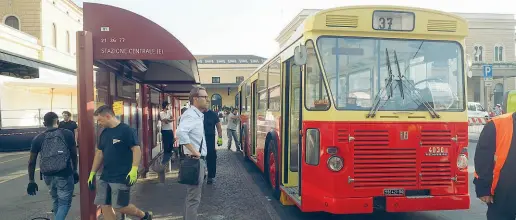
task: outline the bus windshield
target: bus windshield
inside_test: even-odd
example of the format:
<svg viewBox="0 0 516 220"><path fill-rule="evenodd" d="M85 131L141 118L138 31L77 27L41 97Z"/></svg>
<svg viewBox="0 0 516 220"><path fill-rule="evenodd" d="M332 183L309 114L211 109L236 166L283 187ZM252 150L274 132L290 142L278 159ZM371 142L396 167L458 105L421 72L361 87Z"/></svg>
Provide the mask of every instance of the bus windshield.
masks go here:
<svg viewBox="0 0 516 220"><path fill-rule="evenodd" d="M331 94L337 110L358 110L367 111L372 108L376 98L380 101L378 111L428 111L423 106L423 101L437 111L463 111L465 105L462 49L459 43L447 41L438 41L346 37L320 37L318 41L318 49L320 54L322 66L329 84Z"/></svg>

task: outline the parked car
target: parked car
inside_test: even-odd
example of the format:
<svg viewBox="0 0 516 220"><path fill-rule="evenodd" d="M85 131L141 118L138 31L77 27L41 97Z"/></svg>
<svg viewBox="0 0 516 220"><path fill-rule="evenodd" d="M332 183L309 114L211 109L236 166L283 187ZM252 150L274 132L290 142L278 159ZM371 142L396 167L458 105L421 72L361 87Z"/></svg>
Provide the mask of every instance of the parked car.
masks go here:
<svg viewBox="0 0 516 220"><path fill-rule="evenodd" d="M486 120L490 119L490 115L489 114L481 104L477 102L468 102L468 118L485 118Z"/></svg>

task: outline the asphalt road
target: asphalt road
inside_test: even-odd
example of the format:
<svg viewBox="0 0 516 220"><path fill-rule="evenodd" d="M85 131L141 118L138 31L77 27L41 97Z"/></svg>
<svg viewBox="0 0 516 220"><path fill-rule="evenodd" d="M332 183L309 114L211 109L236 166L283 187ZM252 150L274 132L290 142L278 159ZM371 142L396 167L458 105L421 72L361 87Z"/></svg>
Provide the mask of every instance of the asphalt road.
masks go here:
<svg viewBox="0 0 516 220"><path fill-rule="evenodd" d="M47 188L43 181L39 180L39 175L36 175L36 180L39 186L39 190L38 195L31 197L26 194L26 188L28 180L27 171L28 152L17 152L15 153L0 153L0 219L19 220L30 220L37 217L46 217L46 213L51 210L51 202ZM357 220L375 219L418 220L455 220L466 219L470 220L481 219L485 219L485 212L487 207L478 200L474 198L474 189L470 186L470 192L473 197L470 210L458 211L425 212L415 213L364 215L354 215L336 216L324 213L303 213L295 206L282 206L277 200L273 199L270 188L260 172L250 162L246 162L240 157L239 162L243 164L246 169L251 175L254 182L261 190L263 195L268 198L276 213L283 219L334 219ZM70 216L74 213L78 213L79 207L78 195L73 200ZM475 143L469 143L469 152L471 156L470 165L471 169L473 166L473 157L476 145ZM474 175L470 174L470 184ZM78 186L77 184L75 194L78 194Z"/></svg>
<svg viewBox="0 0 516 220"><path fill-rule="evenodd" d="M16 152L14 153L0 153L0 219L19 220L30 220L37 217L48 217L46 213L51 211L52 207L52 202L48 193L48 189L44 182L40 180L38 170L35 174L35 178L39 189L36 196L27 196L26 189L28 181L27 168L29 156L29 152ZM73 199L71 213L79 209L79 202L76 197ZM79 185L76 185L74 194L78 194Z"/></svg>
<svg viewBox="0 0 516 220"><path fill-rule="evenodd" d="M473 156L475 152L476 143L470 142L468 147L470 158L469 162L470 178L470 195L472 195L471 204L471 208L468 210L454 211L440 211L430 212L383 214L353 215L333 215L325 213L303 213L295 206L282 206L278 201L273 198L271 189L261 173L251 162L245 162L244 160L240 160L244 165L253 178L255 183L259 186L263 194L269 198L272 205L281 218L287 220L293 220L297 219L301 220L322 219L347 220L371 220L375 219L390 220L467 220L476 220L485 219L485 213L488 207L479 201L475 196L474 188L472 184L473 178L474 165Z"/></svg>

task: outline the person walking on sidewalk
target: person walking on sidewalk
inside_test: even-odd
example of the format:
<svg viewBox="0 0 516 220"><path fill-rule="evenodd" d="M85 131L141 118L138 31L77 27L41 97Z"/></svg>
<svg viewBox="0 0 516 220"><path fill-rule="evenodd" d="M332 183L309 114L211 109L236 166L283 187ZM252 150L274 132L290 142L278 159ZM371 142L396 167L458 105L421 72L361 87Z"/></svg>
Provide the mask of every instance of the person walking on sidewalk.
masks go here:
<svg viewBox="0 0 516 220"><path fill-rule="evenodd" d="M240 116L238 116L238 110L234 107L227 117L228 119L227 131L228 139L228 143L227 147L229 151L231 148L232 143L232 139L234 140L236 148L237 151L241 151L241 147L237 137L237 132L236 132L240 120Z"/></svg>
<svg viewBox="0 0 516 220"><path fill-rule="evenodd" d="M53 112L49 112L44 115L44 125L48 130L36 136L32 141L28 169L29 179L29 183L27 187L27 193L32 196L36 195L36 191L38 191L38 187L34 180L34 175L38 154L40 154L40 169L53 201L53 211L55 220L65 220L71 206L74 189L74 184L78 183L79 177L77 170L77 152L76 144L73 133L68 130L58 128L58 115Z"/></svg>
<svg viewBox="0 0 516 220"><path fill-rule="evenodd" d="M73 133L76 144L78 143L78 126L76 122L72 120L71 119L72 114L68 111L63 111L62 114L64 121L59 122L59 123L58 127L61 128L69 130Z"/></svg>
<svg viewBox="0 0 516 220"><path fill-rule="evenodd" d="M516 149L512 149L516 144L514 132L516 128L515 113L510 113L494 118L486 124L479 137L474 157L475 169L474 179L475 189L478 198L488 206L487 213L487 220L514 220L516 216L516 192L513 187L516 186L516 177L513 172L516 172Z"/></svg>
<svg viewBox="0 0 516 220"><path fill-rule="evenodd" d="M105 220L115 220L115 214L113 208L121 213L132 216L138 217L144 220L152 220L152 212L144 212L130 203L130 188L137 180L137 173L140 162L141 152L138 139L134 130L126 124L118 120L110 106L105 105L98 108L94 113L97 123L104 128L100 136L97 151L96 151L88 181L90 189L95 188L94 183L95 176L101 165L104 164L103 172L96 187L96 195L94 203L101 206L103 216Z"/></svg>
<svg viewBox="0 0 516 220"><path fill-rule="evenodd" d="M163 148L163 159L162 164L167 164L172 156L174 140L175 139L174 134L172 128L172 122L174 121L172 118L170 110L170 104L166 101L165 100L162 104L162 109L160 113L159 113L161 124L161 129Z"/></svg>
<svg viewBox="0 0 516 220"><path fill-rule="evenodd" d="M184 113L181 117L181 121L177 130L177 135L179 140L179 144L183 146L183 151L186 157L194 158L200 160L199 185L187 185L187 195L185 201L184 220L197 220L198 216L198 210L201 200L202 187L204 182L206 165L205 158L207 154L207 149L205 141L204 126L204 115L200 110L206 109L208 106L207 101L208 95L205 88L201 87L195 87L190 91L189 100L191 107L187 110Z"/></svg>
<svg viewBox="0 0 516 220"><path fill-rule="evenodd" d="M209 109L204 109L204 125L205 137L207 148L207 158L206 158L208 173L208 177L207 184L212 184L216 175L216 164L217 154L215 146L215 128L216 126L218 136L217 143L218 146L222 146L222 127L217 113Z"/></svg>

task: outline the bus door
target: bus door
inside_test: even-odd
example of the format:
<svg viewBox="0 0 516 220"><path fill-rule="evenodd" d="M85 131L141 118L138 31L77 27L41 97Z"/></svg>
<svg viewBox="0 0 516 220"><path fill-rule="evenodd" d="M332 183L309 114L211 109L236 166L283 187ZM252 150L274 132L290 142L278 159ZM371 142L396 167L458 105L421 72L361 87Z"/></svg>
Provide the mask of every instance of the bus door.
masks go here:
<svg viewBox="0 0 516 220"><path fill-rule="evenodd" d="M504 99L502 103L502 108L504 113L513 112L515 112L516 110L516 90L508 90L504 95Z"/></svg>
<svg viewBox="0 0 516 220"><path fill-rule="evenodd" d="M251 138L252 142L250 148L251 146L251 158L256 161L257 160L256 155L256 148L257 128L256 130L257 125L256 123L257 119L256 114L257 116L257 111L256 106L257 108L257 102L259 101L257 88L257 84L258 80L252 82L251 91L252 95L251 96L251 122Z"/></svg>
<svg viewBox="0 0 516 220"><path fill-rule="evenodd" d="M283 160L282 158L283 176L282 181L284 187L282 188L300 204L301 198L301 187L300 183L301 173L300 157L301 153L301 137L300 133L301 127L301 78L301 67L294 64L293 59L291 58L283 63L286 83L284 94L285 94L284 110L283 135Z"/></svg>

